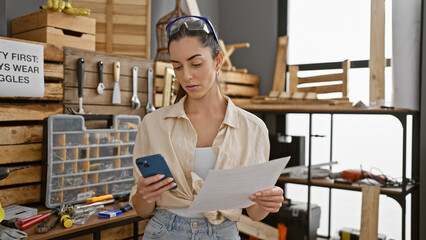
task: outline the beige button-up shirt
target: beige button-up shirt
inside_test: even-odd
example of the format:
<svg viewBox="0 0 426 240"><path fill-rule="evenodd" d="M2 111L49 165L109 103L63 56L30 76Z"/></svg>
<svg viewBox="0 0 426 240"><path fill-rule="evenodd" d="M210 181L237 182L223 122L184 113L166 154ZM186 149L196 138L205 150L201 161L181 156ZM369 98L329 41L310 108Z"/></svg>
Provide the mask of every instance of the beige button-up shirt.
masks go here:
<svg viewBox="0 0 426 240"><path fill-rule="evenodd" d="M141 124L137 135L133 154L134 178L136 183L141 175L134 161L139 157L157 154L163 155L178 186L176 190L166 192L156 203L156 209L183 208L189 207L204 182L193 170L194 155L197 141L197 133L184 110L185 97L176 104L161 108L145 116ZM270 147L267 128L263 121L256 116L234 105L230 99L226 97L227 107L224 119L213 142L212 148L217 158L214 169L229 169L263 163L268 161ZM226 218L233 221L239 221L242 209L217 210L202 213L213 224L220 224ZM130 195L130 201L136 191L136 184Z"/></svg>

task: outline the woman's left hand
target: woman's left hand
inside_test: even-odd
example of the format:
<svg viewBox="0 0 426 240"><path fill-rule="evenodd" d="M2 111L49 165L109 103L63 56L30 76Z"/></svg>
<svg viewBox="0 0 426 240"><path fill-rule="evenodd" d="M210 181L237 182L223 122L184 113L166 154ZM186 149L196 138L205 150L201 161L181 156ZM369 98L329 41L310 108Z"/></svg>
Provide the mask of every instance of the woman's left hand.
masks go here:
<svg viewBox="0 0 426 240"><path fill-rule="evenodd" d="M259 191L250 196L249 197L250 200L257 203L257 205L267 212L278 212L282 205L283 199L284 201L283 193L283 189L279 187L275 186L271 189L263 190L264 191Z"/></svg>

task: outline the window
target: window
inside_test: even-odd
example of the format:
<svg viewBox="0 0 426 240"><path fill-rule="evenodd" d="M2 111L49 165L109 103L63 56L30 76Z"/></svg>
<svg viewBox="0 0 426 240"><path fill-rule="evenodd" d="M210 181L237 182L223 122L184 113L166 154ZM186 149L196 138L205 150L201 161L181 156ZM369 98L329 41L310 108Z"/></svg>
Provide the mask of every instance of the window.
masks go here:
<svg viewBox="0 0 426 240"><path fill-rule="evenodd" d="M363 60L368 60L370 53L370 22L371 0L288 0L288 32L289 40L287 61L289 65L294 64L301 64L339 62L348 59L352 61ZM363 115L338 115L334 117L332 160L338 161L338 165L333 166L333 172L349 169L360 169L360 164L365 171L377 166L384 174L394 177L401 177L402 155L402 131L399 122L391 116ZM336 236L339 229L345 227L356 228L360 227L362 196L360 192L355 192L333 189L332 194L330 234ZM381 194L379 208L379 233L383 233L389 238L401 239L401 208L397 202ZM313 134L324 135L323 138L312 138L312 164L328 162L330 158L330 114L317 114L312 117L313 125ZM349 99L354 103L360 101L369 104L369 68L351 68L349 72ZM311 202L321 206L321 220L318 235L328 236L328 188L311 187ZM295 136L308 136L309 119L307 114L289 114L287 118L287 124L286 134ZM392 1L386 1L385 58L391 58L392 54L392 22ZM293 200L307 202L307 186L287 184L286 195ZM387 67L385 71L385 101L389 103L392 92L391 67ZM410 207L407 203L407 225L406 229L410 229ZM325 73L332 73L332 70L320 70ZM407 238L410 239L408 230Z"/></svg>

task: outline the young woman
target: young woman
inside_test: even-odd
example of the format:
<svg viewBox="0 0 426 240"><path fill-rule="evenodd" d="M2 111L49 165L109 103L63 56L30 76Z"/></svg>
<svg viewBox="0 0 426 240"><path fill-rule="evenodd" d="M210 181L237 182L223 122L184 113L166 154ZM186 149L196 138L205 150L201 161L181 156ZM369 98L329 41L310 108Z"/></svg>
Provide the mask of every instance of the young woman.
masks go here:
<svg viewBox="0 0 426 240"><path fill-rule="evenodd" d="M268 161L269 155L268 131L264 123L254 115L235 106L230 99L221 93L218 81L218 74L223 62L223 56L213 27L207 18L192 16L185 16L170 23L167 27L169 53L180 87L175 104L160 109L145 116L139 129L134 150L134 160L140 157L159 153L163 154L177 184L177 189L168 191L175 186L173 179L158 175L145 178L136 170L134 171L135 185L130 196L131 204L140 216L146 218L154 213L145 230L144 239L240 239L236 223L239 219L242 209L232 209L206 212L195 214L186 211L195 197L210 169L226 169L253 165ZM263 219L270 212L278 212L283 200L283 189L276 187L254 193L248 198L255 203L246 209L250 218L256 221ZM133 169L137 169L136 163Z"/></svg>

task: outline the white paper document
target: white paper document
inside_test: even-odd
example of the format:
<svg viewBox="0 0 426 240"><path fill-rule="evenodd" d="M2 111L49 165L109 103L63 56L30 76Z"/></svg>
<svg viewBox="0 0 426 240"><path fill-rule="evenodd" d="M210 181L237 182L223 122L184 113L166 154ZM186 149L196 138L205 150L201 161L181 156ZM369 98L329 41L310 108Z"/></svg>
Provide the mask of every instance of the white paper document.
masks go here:
<svg viewBox="0 0 426 240"><path fill-rule="evenodd" d="M290 159L290 156L269 161L266 163L245 167L221 170L210 170L201 189L191 205L188 209L188 212L202 212L216 210L244 208L249 207L255 203L248 199L248 197L258 191L272 188L275 184L278 178Z"/></svg>

